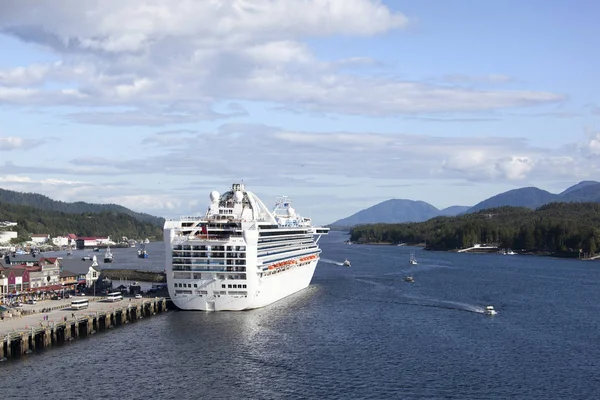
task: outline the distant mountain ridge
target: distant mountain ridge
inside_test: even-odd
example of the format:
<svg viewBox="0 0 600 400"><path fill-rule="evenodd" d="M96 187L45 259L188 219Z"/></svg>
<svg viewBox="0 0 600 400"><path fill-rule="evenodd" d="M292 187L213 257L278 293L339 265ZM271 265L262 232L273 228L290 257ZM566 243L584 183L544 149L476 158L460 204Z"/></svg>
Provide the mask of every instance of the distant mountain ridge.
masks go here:
<svg viewBox="0 0 600 400"><path fill-rule="evenodd" d="M453 206L440 210L430 204L423 201L417 201L402 199L393 199L384 201L366 209L360 211L348 217L336 221L328 226L336 229L350 228L357 225L375 223L388 223L421 222L440 216L455 216L460 214L477 212L486 209L507 206L522 207L536 209L546 204L556 202L593 202L600 203L600 182L592 181L581 181L558 194L554 194L535 187L528 187L510 190L491 197L472 206Z"/></svg>
<svg viewBox="0 0 600 400"><path fill-rule="evenodd" d="M380 203L364 210L358 212L346 218L341 219L329 225L331 228L349 228L361 224L382 222L387 223L416 222L421 222L437 216L453 216L465 211L470 207L466 206L453 206L440 210L427 202L402 199L392 199Z"/></svg>
<svg viewBox="0 0 600 400"><path fill-rule="evenodd" d="M471 213L490 208L505 206L525 207L535 209L546 204L556 202L593 202L600 203L600 182L592 181L582 181L558 194L554 194L534 187L529 187L511 190L494 196L479 203L468 209L466 212Z"/></svg>
<svg viewBox="0 0 600 400"><path fill-rule="evenodd" d="M164 227L164 219L144 213L135 212L125 207L114 204L98 204L82 202L76 202L70 203L54 200L44 195L33 193L18 192L4 189L0 189L0 203L6 203L27 206L44 210L73 214L111 212L126 214L142 222L146 222L160 227Z"/></svg>

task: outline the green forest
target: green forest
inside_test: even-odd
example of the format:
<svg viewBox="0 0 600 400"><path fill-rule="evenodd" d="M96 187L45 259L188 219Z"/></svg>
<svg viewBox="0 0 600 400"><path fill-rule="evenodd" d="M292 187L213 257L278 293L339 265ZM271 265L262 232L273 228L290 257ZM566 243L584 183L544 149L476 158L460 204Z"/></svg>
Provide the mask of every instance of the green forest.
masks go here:
<svg viewBox="0 0 600 400"><path fill-rule="evenodd" d="M98 204L82 202L76 202L70 203L54 200L42 194L18 192L4 189L0 189L0 204L12 204L31 207L36 209L59 212L69 214L99 213L110 212L129 215L138 220L146 222L162 227L165 219L144 213L138 213L119 205L113 204Z"/></svg>
<svg viewBox="0 0 600 400"><path fill-rule="evenodd" d="M17 242L30 241L30 234L48 234L52 237L63 236L71 232L79 236L110 236L112 240L119 241L123 235L129 238L148 238L152 240L162 240L162 226L138 219L131 215L114 211L90 212L84 212L77 214L47 210L26 206L0 202L0 221L18 222L16 226L3 229L13 230L18 232Z"/></svg>
<svg viewBox="0 0 600 400"><path fill-rule="evenodd" d="M437 217L424 222L414 223L386 224L382 223L355 226L350 232L352 242L363 243L406 243L413 244L424 243L428 250L451 250L469 247L476 243L494 245L503 248L515 249L524 252L541 253L568 256L590 257L600 252L600 203L551 203L534 210L521 207L500 207L454 217Z"/></svg>

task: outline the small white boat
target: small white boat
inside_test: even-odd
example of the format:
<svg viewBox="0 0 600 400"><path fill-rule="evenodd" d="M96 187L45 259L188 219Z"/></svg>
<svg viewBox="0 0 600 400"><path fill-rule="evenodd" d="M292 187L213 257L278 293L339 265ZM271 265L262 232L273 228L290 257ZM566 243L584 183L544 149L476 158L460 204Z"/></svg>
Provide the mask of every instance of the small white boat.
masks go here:
<svg viewBox="0 0 600 400"><path fill-rule="evenodd" d="M350 261L346 259L343 263L343 266L350 267L351 265Z"/></svg>
<svg viewBox="0 0 600 400"><path fill-rule="evenodd" d="M493 306L489 305L485 307L484 312L485 315L496 315L497 313Z"/></svg>
<svg viewBox="0 0 600 400"><path fill-rule="evenodd" d="M111 251L109 246L108 246L105 253L104 258L104 263L112 263L113 261L113 255Z"/></svg>
<svg viewBox="0 0 600 400"><path fill-rule="evenodd" d="M417 265L417 261L415 256L414 253L411 253L409 261L410 266L411 265Z"/></svg>
<svg viewBox="0 0 600 400"><path fill-rule="evenodd" d="M406 276L404 279L404 281L411 283L415 282L414 281L414 278L411 276Z"/></svg>

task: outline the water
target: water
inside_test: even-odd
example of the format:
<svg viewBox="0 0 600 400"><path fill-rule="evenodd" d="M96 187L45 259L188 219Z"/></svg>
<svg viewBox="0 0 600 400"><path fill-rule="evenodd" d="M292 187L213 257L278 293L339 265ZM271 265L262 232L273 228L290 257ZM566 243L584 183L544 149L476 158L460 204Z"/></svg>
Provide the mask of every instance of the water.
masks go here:
<svg viewBox="0 0 600 400"><path fill-rule="evenodd" d="M140 258L136 255L139 247L131 248L111 248L114 261L111 263L103 263L105 249L101 247L99 252L94 252L90 249L82 250L74 250L72 255L67 255L65 251L47 252L43 253L43 257L62 257L67 260L65 264L72 262L79 262L85 256L93 257L95 254L100 267L104 269L121 269L144 270L160 272L164 271L165 263L165 246L163 242L150 242L144 245L149 254L149 258ZM91 262L86 261L87 265Z"/></svg>
<svg viewBox="0 0 600 400"><path fill-rule="evenodd" d="M344 245L345 236L335 232L321 240L323 256L309 289L268 307L245 312L214 313L194 312L169 312L53 349L0 364L5 399L33 398L49 395L72 398L185 399L349 399L447 398L452 399L574 399L595 398L600 389L600 323L597 315L600 272L597 263L523 256L481 255L416 251L418 266L408 266L409 255L416 249L394 246ZM131 260L132 266L147 262L148 268L163 269L163 259L159 259L160 243L147 260ZM498 316L483 316L483 306L490 304L498 310ZM115 249L115 267L124 262ZM353 265L349 268L340 265L346 257ZM402 279L411 274L416 280L411 284Z"/></svg>

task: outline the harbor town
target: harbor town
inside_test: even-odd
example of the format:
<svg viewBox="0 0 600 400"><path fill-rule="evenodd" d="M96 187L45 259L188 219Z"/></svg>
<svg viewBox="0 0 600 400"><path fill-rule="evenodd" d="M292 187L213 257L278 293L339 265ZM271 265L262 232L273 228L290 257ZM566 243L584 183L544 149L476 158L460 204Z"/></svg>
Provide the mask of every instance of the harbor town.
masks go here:
<svg viewBox="0 0 600 400"><path fill-rule="evenodd" d="M2 254L0 261L0 360L6 360L83 337L166 311L168 302L163 284L155 284L150 288L142 287L139 282L120 279L120 269L104 269L103 265L112 265L112 258L107 260L106 255L112 247L136 247L138 242L124 238L119 242L114 242L108 237L78 237L72 234L55 238L45 235L31 235L31 241L16 245L3 240L4 246L0 247ZM156 281L156 273L150 274L143 271L128 271L130 277ZM144 249L145 241L139 240L140 249Z"/></svg>
<svg viewBox="0 0 600 400"><path fill-rule="evenodd" d="M78 237L73 234L52 238L45 234L31 234L31 240L17 245L9 244L15 233L11 231L0 231L0 243L5 243L0 249L2 255L0 263L0 317L12 314L7 308L48 299L57 299L82 293L93 294L105 292L113 287L111 280L101 276L101 263L113 262L109 247L136 247L137 241L124 238L119 242L112 241L109 236L101 237ZM55 252L66 249L66 255L71 255L74 249L89 251L80 258L54 256Z"/></svg>

